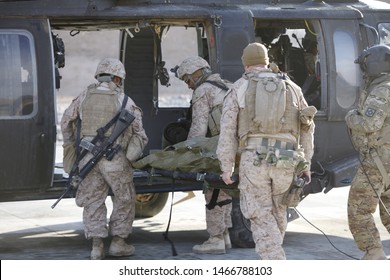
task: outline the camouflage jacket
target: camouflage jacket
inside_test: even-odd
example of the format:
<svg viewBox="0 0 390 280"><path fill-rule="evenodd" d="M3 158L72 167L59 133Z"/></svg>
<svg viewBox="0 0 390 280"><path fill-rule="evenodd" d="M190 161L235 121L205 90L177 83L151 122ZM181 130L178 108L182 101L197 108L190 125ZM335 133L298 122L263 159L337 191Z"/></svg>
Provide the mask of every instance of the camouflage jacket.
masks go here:
<svg viewBox="0 0 390 280"><path fill-rule="evenodd" d="M390 97L390 75L382 75L369 83L366 90L362 91L361 94L358 107L348 112L345 118L347 125L351 132L352 140L355 146L360 152L364 154L371 148L377 148L386 147L390 149Z"/></svg>

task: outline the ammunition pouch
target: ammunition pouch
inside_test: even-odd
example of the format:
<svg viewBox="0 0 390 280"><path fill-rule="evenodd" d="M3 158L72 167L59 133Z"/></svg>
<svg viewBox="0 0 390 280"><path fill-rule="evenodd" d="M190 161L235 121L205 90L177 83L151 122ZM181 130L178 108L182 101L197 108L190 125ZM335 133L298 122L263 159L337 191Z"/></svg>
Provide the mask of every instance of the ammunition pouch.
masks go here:
<svg viewBox="0 0 390 280"><path fill-rule="evenodd" d="M64 171L68 173L69 174L72 169L73 165L75 162L77 158L76 148L75 147L73 143L69 143L71 144L64 144L63 147L63 165Z"/></svg>
<svg viewBox="0 0 390 280"><path fill-rule="evenodd" d="M259 158L255 160L254 165L259 165L263 160L269 165L275 166L278 168L295 168L300 162L304 160L303 153L301 150L295 150L294 143L268 138L248 138L248 144L244 149L255 150Z"/></svg>
<svg viewBox="0 0 390 280"><path fill-rule="evenodd" d="M258 164L254 163L254 165L256 165L260 164L260 162L264 160L268 165L270 165L274 166L278 168L295 168L298 162L296 159L296 156L294 156L295 152L294 150L284 150L276 148L270 147L266 147L262 146L259 150L256 150L256 154L258 155L258 160L259 160Z"/></svg>
<svg viewBox="0 0 390 280"><path fill-rule="evenodd" d="M208 125L211 135L211 136L215 136L220 134L220 122L222 114L222 104L216 106L209 112Z"/></svg>

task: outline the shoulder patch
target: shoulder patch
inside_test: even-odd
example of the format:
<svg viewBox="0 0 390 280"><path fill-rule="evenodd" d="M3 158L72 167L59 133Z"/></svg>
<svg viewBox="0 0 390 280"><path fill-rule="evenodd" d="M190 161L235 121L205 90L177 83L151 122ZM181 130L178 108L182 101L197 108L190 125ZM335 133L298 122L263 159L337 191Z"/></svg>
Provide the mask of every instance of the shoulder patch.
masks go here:
<svg viewBox="0 0 390 280"><path fill-rule="evenodd" d="M373 117L376 111L376 109L372 108L367 108L366 112L365 113L366 116L369 117Z"/></svg>

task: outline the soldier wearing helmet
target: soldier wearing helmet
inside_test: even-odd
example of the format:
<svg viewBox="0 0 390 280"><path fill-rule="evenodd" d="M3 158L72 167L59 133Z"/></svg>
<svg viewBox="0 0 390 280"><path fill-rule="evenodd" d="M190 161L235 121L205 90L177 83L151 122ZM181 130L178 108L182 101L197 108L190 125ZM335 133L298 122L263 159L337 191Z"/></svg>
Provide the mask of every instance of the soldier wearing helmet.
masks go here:
<svg viewBox="0 0 390 280"><path fill-rule="evenodd" d="M189 57L183 61L177 70L178 78L184 81L193 92L191 101L192 107L192 120L190 130L187 139L191 139L197 137L213 137L219 135L220 131L220 121L223 99L231 83L222 79L219 74L212 74L210 66L207 61L200 57ZM229 203L210 209L206 208L206 222L207 230L210 236L208 240L202 244L193 246L193 252L197 253L216 254L221 254L225 253L227 249L231 248L231 245L228 228L232 226L231 215L232 205ZM222 190L218 190L219 194L216 202L221 203L231 201L231 196ZM209 204L212 199L215 190L208 189L205 194L206 203Z"/></svg>
<svg viewBox="0 0 390 280"><path fill-rule="evenodd" d="M119 86L120 85L121 85L123 80L125 79L126 73L123 64L119 60L111 58L105 58L99 63L95 73L95 78L100 82L110 82L116 77L120 78Z"/></svg>
<svg viewBox="0 0 390 280"><path fill-rule="evenodd" d="M383 45L375 45L363 51L356 61L362 69L365 81L365 86L361 92L357 108L348 112L345 118L353 144L359 153L361 164L351 186L348 199L348 220L350 230L359 249L365 253L362 259L367 260L387 260L379 233L374 221L373 215L379 203L380 218L383 224L390 233L390 157L390 47Z"/></svg>
<svg viewBox="0 0 390 280"><path fill-rule="evenodd" d="M295 177L305 177L307 182L310 182L310 165L314 144L313 138L314 128L313 118L316 111L314 107L308 105L300 88L283 74L269 68L269 60L267 48L263 44L257 43L251 43L243 49L242 62L245 68L245 72L241 78L235 82L233 87L226 96L224 101L221 122L221 131L217 149L217 156L220 162L223 181L228 185L233 183L231 177L236 165L236 155L240 154L239 171L240 208L245 218L250 221L252 234L257 253L260 259L282 260L286 259L282 245L287 225L287 204L282 200Z"/></svg>
<svg viewBox="0 0 390 280"><path fill-rule="evenodd" d="M76 97L65 111L61 120L61 127L64 144L64 168L68 173L73 163L81 167L92 158L92 154L88 153L80 162L67 161L67 155L74 154L79 147L78 139L90 141L97 135L97 130L105 126L122 109L126 109L136 118L117 141L121 148L110 161L103 157L92 170L78 186L75 200L77 205L83 208L83 218L85 237L92 240L91 259L103 259L105 255L103 239L112 236L112 240L107 253L113 256L126 256L134 254L135 248L124 241L132 231L132 227L135 211L135 188L133 182L133 171L131 163L139 158L148 140L142 125L142 111L131 99L124 94L122 85L126 75L123 64L117 59L104 58L97 67L95 77L98 82L90 85L83 93ZM107 210L105 202L110 188L113 193L113 209L109 219L109 223L107 228ZM103 136L108 137L112 130L112 126Z"/></svg>

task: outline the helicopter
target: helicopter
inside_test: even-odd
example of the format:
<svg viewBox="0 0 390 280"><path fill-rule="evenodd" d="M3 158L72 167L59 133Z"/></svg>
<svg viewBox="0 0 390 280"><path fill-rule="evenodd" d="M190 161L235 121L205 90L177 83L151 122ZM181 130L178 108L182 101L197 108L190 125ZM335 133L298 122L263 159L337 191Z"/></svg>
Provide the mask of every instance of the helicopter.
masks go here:
<svg viewBox="0 0 390 280"><path fill-rule="evenodd" d="M244 71L241 61L242 50L250 42L260 42L267 46L271 60L296 83L301 87L307 101L318 109L315 119L315 152L311 163L312 181L308 187L308 193L328 192L333 188L350 186L359 164L358 156L349 138L344 119L347 112L356 106L363 83L361 69L353 62L365 48L380 43L390 45L390 4L383 1L343 0L216 0L212 1L198 0L45 0L23 1L0 0L0 144L0 201L15 201L57 198L64 190L67 177L57 173L55 159L57 135L56 95L61 86L61 68L66 67L64 42L57 34L65 31L75 38L82 33L111 30L118 31L119 43L118 57L123 63L127 73L123 89L143 111L143 123L149 139L145 154L163 148L162 136L167 125L187 116L189 103L181 97L187 89L183 83L175 82L174 74L169 69L179 62L166 60L165 52L178 52L185 43L191 42L193 55L201 56L208 61L213 71L230 81L236 81ZM166 204L169 192L203 190L203 182L154 177L145 170L135 171L134 180L137 192L137 217L152 217L161 211ZM233 199L233 227L230 231L232 243L241 247L253 246L248 222L241 215L238 199ZM163 49L164 41L174 37L173 49ZM306 61L312 61L310 68Z"/></svg>

